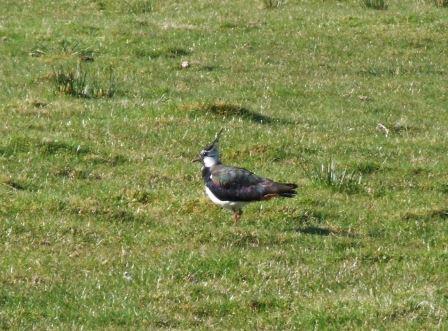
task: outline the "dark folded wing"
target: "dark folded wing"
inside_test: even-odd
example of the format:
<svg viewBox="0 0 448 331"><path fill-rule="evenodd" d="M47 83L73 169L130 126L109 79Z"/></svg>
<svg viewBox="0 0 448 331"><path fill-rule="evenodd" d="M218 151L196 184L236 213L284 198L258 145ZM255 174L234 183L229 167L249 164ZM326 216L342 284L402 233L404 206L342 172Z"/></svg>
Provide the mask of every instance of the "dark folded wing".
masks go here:
<svg viewBox="0 0 448 331"><path fill-rule="evenodd" d="M219 165L212 168L210 179L206 184L211 191L221 200L226 201L253 201L265 199L266 194L270 194L270 188L274 183L267 179L260 177L245 169Z"/></svg>

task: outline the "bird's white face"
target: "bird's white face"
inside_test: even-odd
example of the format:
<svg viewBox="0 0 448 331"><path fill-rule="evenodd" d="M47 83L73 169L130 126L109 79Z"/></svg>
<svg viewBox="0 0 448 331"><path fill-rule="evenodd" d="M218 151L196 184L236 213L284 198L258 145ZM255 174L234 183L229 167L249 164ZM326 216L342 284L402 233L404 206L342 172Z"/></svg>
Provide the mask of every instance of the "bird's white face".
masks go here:
<svg viewBox="0 0 448 331"><path fill-rule="evenodd" d="M205 167L210 167L219 163L219 153L216 147L211 148L213 149L207 150L202 150L200 154L200 156Z"/></svg>

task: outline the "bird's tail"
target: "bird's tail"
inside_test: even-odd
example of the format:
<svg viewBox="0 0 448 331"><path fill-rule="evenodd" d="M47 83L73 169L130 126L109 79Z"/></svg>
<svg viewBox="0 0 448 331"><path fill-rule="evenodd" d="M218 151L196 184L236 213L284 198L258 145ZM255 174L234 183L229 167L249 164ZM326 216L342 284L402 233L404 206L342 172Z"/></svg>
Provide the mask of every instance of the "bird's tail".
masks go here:
<svg viewBox="0 0 448 331"><path fill-rule="evenodd" d="M282 197L286 197L290 198L294 197L297 193L296 191L297 185L292 183L276 183L276 188L278 195Z"/></svg>

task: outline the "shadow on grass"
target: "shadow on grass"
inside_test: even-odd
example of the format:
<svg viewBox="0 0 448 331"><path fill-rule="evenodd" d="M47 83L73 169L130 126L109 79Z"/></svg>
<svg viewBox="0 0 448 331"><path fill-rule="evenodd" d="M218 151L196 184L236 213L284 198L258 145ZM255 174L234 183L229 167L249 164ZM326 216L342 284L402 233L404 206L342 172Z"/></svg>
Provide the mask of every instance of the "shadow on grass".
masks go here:
<svg viewBox="0 0 448 331"><path fill-rule="evenodd" d="M288 120L277 118L272 117L265 115L252 111L247 108L237 105L230 104L218 102L219 103L214 103L206 104L200 103L188 105L184 105L183 108L190 111L200 115L210 115L227 118L232 117L240 118L254 123L263 124L271 124L275 123L284 124L291 124L292 122Z"/></svg>
<svg viewBox="0 0 448 331"><path fill-rule="evenodd" d="M148 58L148 57L153 59L160 58L160 57L173 59L182 57L190 55L192 53L188 50L183 48L175 47L171 47L163 49L159 49L145 48L144 46L138 48L133 51L136 56L140 58Z"/></svg>
<svg viewBox="0 0 448 331"><path fill-rule="evenodd" d="M344 237L353 238L358 236L354 233L342 230L337 230L324 227L312 226L305 226L307 227L296 228L295 230L296 232L305 234L309 235L330 236L330 235Z"/></svg>
<svg viewBox="0 0 448 331"><path fill-rule="evenodd" d="M4 187L8 188L13 191L34 191L38 189L39 188L28 179L26 178L4 178L0 177L0 184Z"/></svg>
<svg viewBox="0 0 448 331"><path fill-rule="evenodd" d="M141 224L149 222L145 217L134 212L133 208L125 205L120 206L94 198L90 198L70 197L72 198L57 201L54 207L54 211L57 211L67 213L85 218L93 218L100 221L104 221L122 223L137 223Z"/></svg>
<svg viewBox="0 0 448 331"><path fill-rule="evenodd" d="M424 211L414 213L410 212L404 215L403 220L408 221L429 221L440 220L444 220L448 219L448 209L442 208L440 209L435 209Z"/></svg>
<svg viewBox="0 0 448 331"><path fill-rule="evenodd" d="M34 153L46 156L62 157L69 156L78 158L88 164L93 165L99 165L104 164L112 166L119 166L129 161L125 155L104 151L104 152L92 150L89 146L77 142L69 141L52 140L42 139L44 140L23 136L13 137L5 144L3 145L0 144L0 157L13 157L20 154L30 153Z"/></svg>

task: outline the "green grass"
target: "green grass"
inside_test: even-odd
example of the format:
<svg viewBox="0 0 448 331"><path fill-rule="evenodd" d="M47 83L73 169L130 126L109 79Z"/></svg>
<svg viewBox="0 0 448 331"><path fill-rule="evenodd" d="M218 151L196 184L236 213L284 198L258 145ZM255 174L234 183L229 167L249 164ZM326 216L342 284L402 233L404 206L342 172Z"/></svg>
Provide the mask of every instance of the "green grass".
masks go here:
<svg viewBox="0 0 448 331"><path fill-rule="evenodd" d="M371 11L357 1L288 1L270 11L262 1L28 1L3 0L0 21L0 326L4 329L144 329L438 329L448 329L448 221L447 214L448 154L446 81L448 64L446 53L448 18L445 9L435 6L433 1L389 1L386 11ZM211 204L204 196L199 166L190 162L222 126L221 150L224 161L278 180L299 183L298 197L253 204L246 209L240 224L233 224L230 214ZM82 66L90 97L67 92L55 79L55 72L74 73ZM325 169L313 176L306 169ZM181 70L181 61L189 61L190 67ZM354 179L340 179L344 171ZM114 94L104 93L112 85Z"/></svg>

